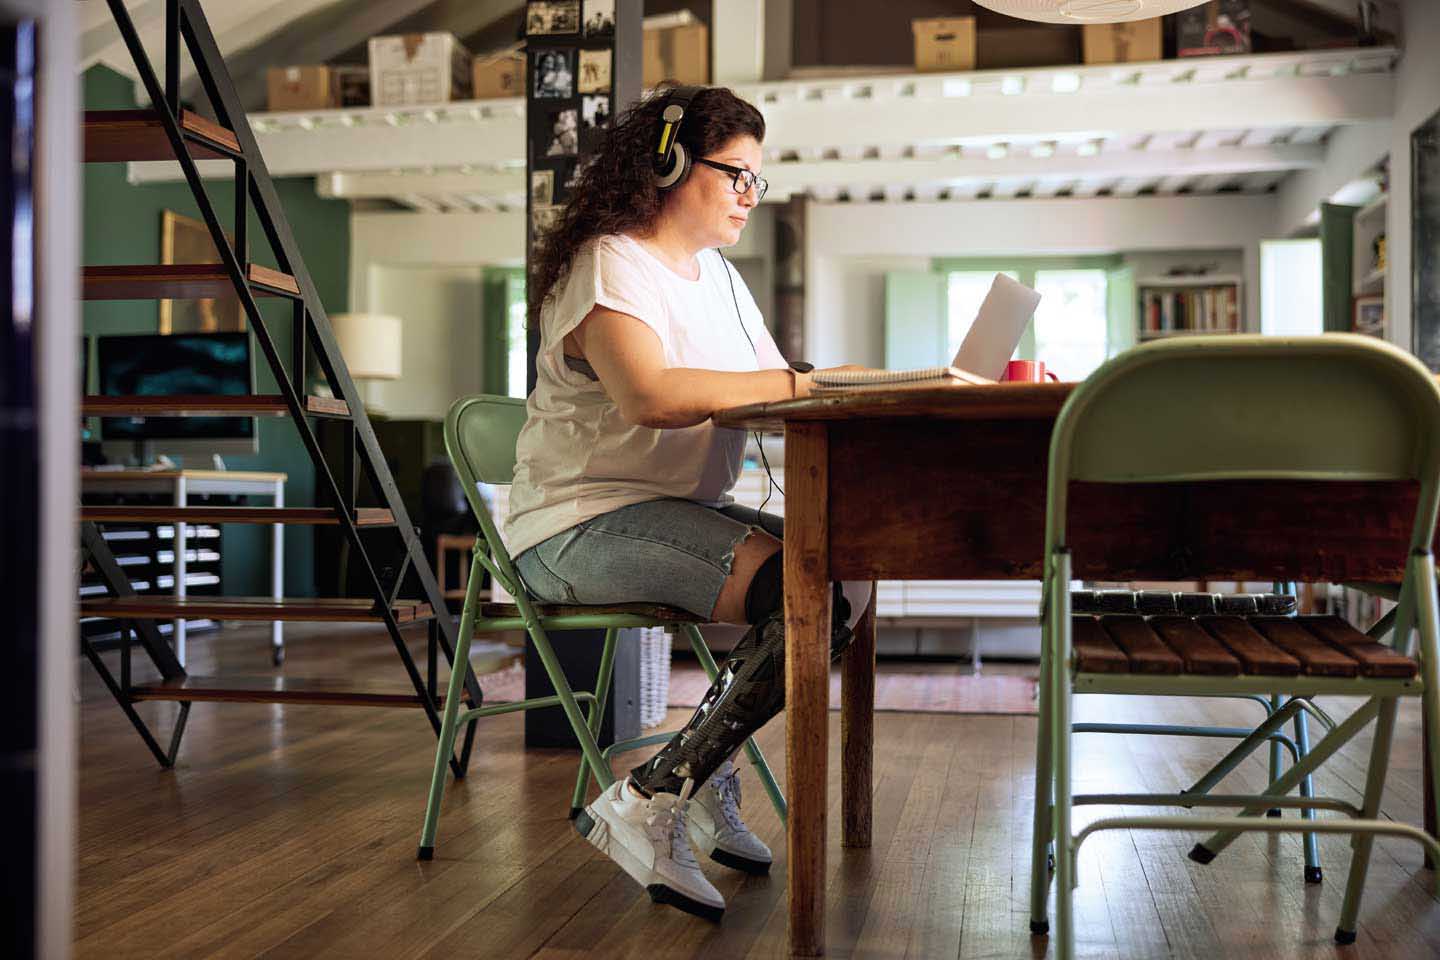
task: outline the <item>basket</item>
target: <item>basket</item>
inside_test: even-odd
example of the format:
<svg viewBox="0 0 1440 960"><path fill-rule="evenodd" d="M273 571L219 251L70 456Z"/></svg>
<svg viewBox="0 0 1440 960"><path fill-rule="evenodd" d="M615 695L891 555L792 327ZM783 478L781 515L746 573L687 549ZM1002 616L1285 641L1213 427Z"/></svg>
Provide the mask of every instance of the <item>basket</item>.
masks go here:
<svg viewBox="0 0 1440 960"><path fill-rule="evenodd" d="M672 638L664 627L640 628L639 667L639 707L641 728L655 727L664 721L668 704L668 696L671 662Z"/></svg>

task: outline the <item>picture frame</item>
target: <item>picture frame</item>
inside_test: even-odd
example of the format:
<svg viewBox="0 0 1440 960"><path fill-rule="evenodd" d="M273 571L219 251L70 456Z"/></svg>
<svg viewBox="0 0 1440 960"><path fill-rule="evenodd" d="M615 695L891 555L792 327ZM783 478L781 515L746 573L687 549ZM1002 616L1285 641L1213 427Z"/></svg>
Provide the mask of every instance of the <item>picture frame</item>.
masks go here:
<svg viewBox="0 0 1440 960"><path fill-rule="evenodd" d="M597 146L610 119L610 97L606 94L593 94L581 96L581 119L580 142L581 149L586 152L593 151Z"/></svg>
<svg viewBox="0 0 1440 960"><path fill-rule="evenodd" d="M578 79L578 92L582 94L609 94L612 84L612 51L608 49L583 49L579 51Z"/></svg>
<svg viewBox="0 0 1440 960"><path fill-rule="evenodd" d="M177 300L163 299L158 301L158 333L165 334L227 332L240 332L247 329L246 317L238 297L226 297ZM161 212L161 240L160 263L164 265L218 263L222 262L206 224L202 221L167 209ZM233 238L227 233L227 242L233 242Z"/></svg>
<svg viewBox="0 0 1440 960"><path fill-rule="evenodd" d="M533 97L538 100L554 99L558 100L571 99L575 93L575 66L574 51L566 49L545 49L534 50L530 56L533 74Z"/></svg>
<svg viewBox="0 0 1440 960"><path fill-rule="evenodd" d="M531 173L530 198L532 207L546 207L551 205L554 201L555 171L551 169L534 169Z"/></svg>
<svg viewBox="0 0 1440 960"><path fill-rule="evenodd" d="M534 36L574 35L581 32L581 0L530 0L526 9L526 35Z"/></svg>
<svg viewBox="0 0 1440 960"><path fill-rule="evenodd" d="M1353 299L1352 332L1384 338L1386 325L1385 302L1383 294L1357 294Z"/></svg>
<svg viewBox="0 0 1440 960"><path fill-rule="evenodd" d="M615 18L615 0L584 0L583 26L585 39L608 38L614 36Z"/></svg>
<svg viewBox="0 0 1440 960"><path fill-rule="evenodd" d="M574 106L550 111L545 114L540 154L546 157L573 157L579 153L579 112Z"/></svg>

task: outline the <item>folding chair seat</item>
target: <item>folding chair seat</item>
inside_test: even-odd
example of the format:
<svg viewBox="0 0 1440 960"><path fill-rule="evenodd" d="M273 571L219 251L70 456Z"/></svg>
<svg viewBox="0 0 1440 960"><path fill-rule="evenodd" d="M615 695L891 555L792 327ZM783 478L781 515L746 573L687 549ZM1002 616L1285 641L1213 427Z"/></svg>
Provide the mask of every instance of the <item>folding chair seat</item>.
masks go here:
<svg viewBox="0 0 1440 960"><path fill-rule="evenodd" d="M606 705L619 629L642 627L670 627L685 635L712 682L719 671L698 627L706 621L684 610L654 604L560 605L538 603L523 582L481 496L479 484L510 484L513 475L516 441L526 418L524 400L477 394L457 400L448 413L444 428L446 447L482 533L476 540L453 663L466 663L474 636L501 631L524 630L532 641L556 695L488 706L468 703L462 713L464 671L452 669L418 851L421 861L433 858L446 769L459 727L482 717L555 706L561 707L581 747L582 755L569 811L573 821L583 808L592 774L604 790L615 781L608 757L613 753L670 740L671 734L664 733L618 742L602 751L596 740ZM604 629L606 634L593 691L573 691L548 639L548 630ZM745 750L783 823L786 813L786 802L762 753L752 739L746 742ZM482 602L479 588L486 572L514 598L515 603ZM579 704L588 703L588 712L582 715Z"/></svg>
<svg viewBox="0 0 1440 960"><path fill-rule="evenodd" d="M1052 432L1047 480L1042 653L1032 865L1031 931L1049 932L1047 855L1054 840L1057 958L1068 960L1074 955L1073 891L1078 853L1088 836L1115 829L1210 832L1189 854L1197 862L1208 863L1244 831L1352 834L1353 857L1334 938L1352 944L1374 837L1385 834L1415 840L1439 863L1440 845L1421 829L1379 816L1400 696L1422 696L1434 796L1440 797L1440 624L1431 544L1440 507L1440 386L1414 357L1372 338L1335 334L1312 338L1208 337L1146 344L1109 361L1071 393ZM1189 595L1124 597L1070 592L1074 559L1066 530L1070 484L1202 484L1215 481L1378 482L1419 488L1396 607L1363 633L1337 617L1291 617L1284 601L1257 597L1241 600ZM1258 697L1279 705L1196 784L1172 794L1073 794L1071 737L1088 726L1072 723L1072 696L1089 693L1158 696ZM1258 795L1212 794L1220 779L1303 711L1318 717L1329 727L1325 736ZM1373 722L1374 729L1362 802L1289 793ZM1239 816L1122 816L1101 818L1072 833L1072 807L1084 804L1235 808ZM1304 572L1307 556L1344 554L1346 540L1317 527L1279 573ZM1322 694L1359 697L1362 705L1337 723L1312 702ZM1333 811L1337 818L1282 821L1260 817L1271 808Z"/></svg>

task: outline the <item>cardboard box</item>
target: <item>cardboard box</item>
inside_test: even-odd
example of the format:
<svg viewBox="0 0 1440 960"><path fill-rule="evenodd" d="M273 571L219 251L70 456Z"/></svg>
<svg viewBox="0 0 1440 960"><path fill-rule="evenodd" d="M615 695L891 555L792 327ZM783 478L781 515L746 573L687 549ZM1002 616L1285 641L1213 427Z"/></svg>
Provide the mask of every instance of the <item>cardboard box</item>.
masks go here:
<svg viewBox="0 0 1440 960"><path fill-rule="evenodd" d="M977 68L982 70L997 69L1010 69L1079 64L1081 60L1082 35L1079 26L1038 23L1022 27L984 28L978 34Z"/></svg>
<svg viewBox="0 0 1440 960"><path fill-rule="evenodd" d="M267 106L269 111L290 111L332 109L340 105L338 88L334 82L331 67L322 65L270 68L267 72Z"/></svg>
<svg viewBox="0 0 1440 960"><path fill-rule="evenodd" d="M517 47L474 58L472 72L472 98L477 99L524 97L526 93L525 84L526 57Z"/></svg>
<svg viewBox="0 0 1440 960"><path fill-rule="evenodd" d="M371 97L374 106L407 106L469 99L471 92L471 55L452 34L440 32L372 37L368 44Z"/></svg>
<svg viewBox="0 0 1440 960"><path fill-rule="evenodd" d="M704 85L709 83L710 68L708 27L700 22L673 27L645 29L643 33L643 63L642 82L645 87L652 88L661 82L667 80L686 85Z"/></svg>
<svg viewBox="0 0 1440 960"><path fill-rule="evenodd" d="M1211 0L1200 6L1175 13L1176 47L1177 56L1229 55L1250 53L1252 48L1250 0Z"/></svg>
<svg viewBox="0 0 1440 960"><path fill-rule="evenodd" d="M921 72L947 71L952 72L974 70L976 62L976 42L975 19L971 17L916 19L911 21L914 43L915 69Z"/></svg>
<svg viewBox="0 0 1440 960"><path fill-rule="evenodd" d="M1156 61L1163 58L1162 18L1156 18L1107 24L1084 24L1083 29L1083 59L1085 64L1100 64Z"/></svg>

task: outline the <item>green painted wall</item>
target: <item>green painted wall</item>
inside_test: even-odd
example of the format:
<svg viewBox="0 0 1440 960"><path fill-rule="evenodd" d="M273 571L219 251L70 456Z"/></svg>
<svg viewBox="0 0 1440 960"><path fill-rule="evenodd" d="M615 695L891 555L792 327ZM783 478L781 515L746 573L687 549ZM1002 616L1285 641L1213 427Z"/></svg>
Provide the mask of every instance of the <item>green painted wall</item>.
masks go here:
<svg viewBox="0 0 1440 960"><path fill-rule="evenodd" d="M89 265L159 263L162 211L167 209L199 219L200 211L184 181L136 186L127 183L125 164L87 164L84 169L83 262ZM317 197L312 178L292 178L273 181L305 263L328 313L339 313L348 306L349 236L350 211L347 202ZM261 418L258 422L259 455L226 457L229 468L275 470L287 472L286 505L314 505L315 470L290 420ZM264 595L269 593L269 530L261 527L229 526L224 529L222 591L230 595ZM85 302L84 331L87 335L157 332L158 304L154 301ZM311 528L292 525L285 530L285 594L292 596L314 595L314 548ZM101 65L83 74L85 109L135 109L132 81ZM279 346L290 342L289 303L261 300L266 327ZM232 180L205 180L212 204L223 222L233 217L234 190ZM276 265L253 212L248 232L254 262ZM254 349L259 393L278 392L274 378L257 345Z"/></svg>

